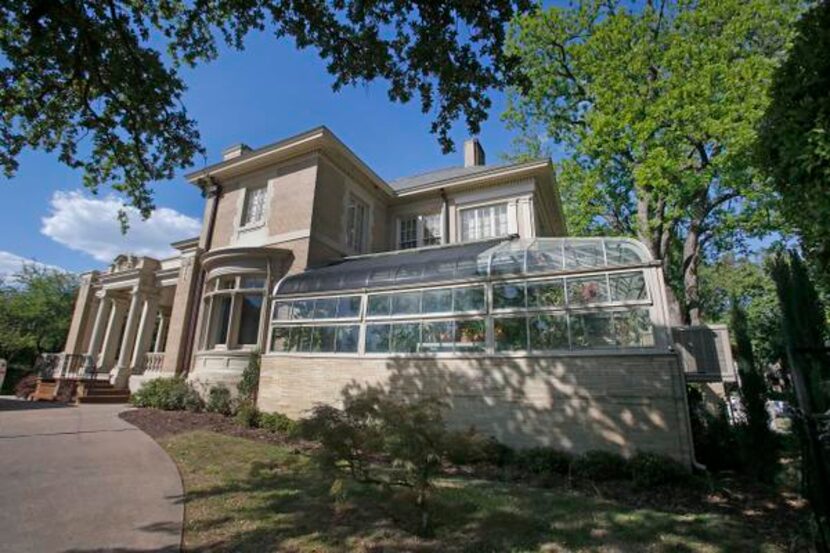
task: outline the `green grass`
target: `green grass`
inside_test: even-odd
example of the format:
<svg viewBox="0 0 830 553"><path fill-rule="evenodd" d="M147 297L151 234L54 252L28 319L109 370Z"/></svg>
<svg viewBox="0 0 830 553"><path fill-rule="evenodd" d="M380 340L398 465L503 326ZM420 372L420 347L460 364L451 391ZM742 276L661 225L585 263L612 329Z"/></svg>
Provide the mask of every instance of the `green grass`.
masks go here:
<svg viewBox="0 0 830 553"><path fill-rule="evenodd" d="M459 478L441 479L431 502L436 536L428 541L412 534L417 516L404 492L348 483L345 500L335 504L329 492L331 484L308 457L284 447L206 432L195 432L173 436L160 441L180 467L186 488L185 547L190 550L223 551L283 551L310 552L351 551L384 552L423 551L435 552L626 551L779 551L773 544L765 543L763 537L729 516L711 513L688 514L646 509L637 509L567 489L546 489L514 484Z"/></svg>

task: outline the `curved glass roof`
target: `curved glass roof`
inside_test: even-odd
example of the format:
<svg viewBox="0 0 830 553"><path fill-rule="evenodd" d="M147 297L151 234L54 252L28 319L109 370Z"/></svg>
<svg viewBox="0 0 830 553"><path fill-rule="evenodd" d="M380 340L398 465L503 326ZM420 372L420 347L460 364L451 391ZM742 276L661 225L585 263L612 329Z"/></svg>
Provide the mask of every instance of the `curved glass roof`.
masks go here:
<svg viewBox="0 0 830 553"><path fill-rule="evenodd" d="M500 239L399 251L345 258L330 265L286 277L275 286L274 294L278 296L313 293L332 293L342 291L431 284L479 278L600 269L642 265L653 259L642 243L626 238L552 238L520 239L513 237Z"/></svg>

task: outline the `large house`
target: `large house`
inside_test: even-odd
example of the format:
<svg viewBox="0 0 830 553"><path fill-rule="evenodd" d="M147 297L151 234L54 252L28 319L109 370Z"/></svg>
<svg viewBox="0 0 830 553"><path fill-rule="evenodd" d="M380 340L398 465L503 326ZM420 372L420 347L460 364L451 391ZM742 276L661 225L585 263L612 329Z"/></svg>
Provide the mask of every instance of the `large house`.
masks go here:
<svg viewBox="0 0 830 553"><path fill-rule="evenodd" d="M106 271L85 274L58 373L64 377L108 377L114 389L135 389L148 379L181 374L203 389L222 383L233 389L253 352L262 352L258 407L298 417L319 402L337 403L347 391L377 385L400 397L439 396L449 403L452 423L472 427L514 446L548 445L576 452L605 447L628 455L639 449L662 452L689 464L692 458L684 373L672 346L661 267L641 244L625 238L568 238L550 159L488 166L478 140L465 142L462 165L392 181L383 180L328 129L321 127L255 150L241 144L225 150L222 161L185 176L205 193L204 220L200 236L172 244L179 253L169 260L120 255Z"/></svg>

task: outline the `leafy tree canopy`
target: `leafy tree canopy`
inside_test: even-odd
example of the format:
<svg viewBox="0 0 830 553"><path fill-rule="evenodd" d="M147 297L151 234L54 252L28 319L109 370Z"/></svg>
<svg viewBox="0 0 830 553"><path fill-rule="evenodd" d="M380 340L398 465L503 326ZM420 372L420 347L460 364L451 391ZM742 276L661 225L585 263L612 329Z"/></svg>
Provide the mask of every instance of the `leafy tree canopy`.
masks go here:
<svg viewBox="0 0 830 553"><path fill-rule="evenodd" d="M758 160L773 180L775 188L781 197L784 216L797 227L809 254L820 269L825 286L830 285L830 1L824 0L808 11L797 24L797 35L787 58L775 73L770 103L760 129Z"/></svg>
<svg viewBox="0 0 830 553"><path fill-rule="evenodd" d="M446 152L453 147L448 135L452 122L463 115L471 132L476 133L491 104L487 91L520 81L513 59L503 53L504 26L515 14L530 9L529 0L443 0L393 0L296 2L287 0L182 1L172 0L0 0L0 165L8 177L16 173L18 156L26 146L56 152L64 164L84 171L84 184L93 191L110 184L146 217L154 210L151 181L172 178L175 169L188 166L202 150L196 125L181 102L185 86L178 69L217 58L220 42L241 50L250 31L271 30L277 38L291 37L300 48L315 47L326 62L335 88L384 78L389 84L388 95L392 101L407 102L417 95L424 113L435 112L432 128ZM164 53L155 46L167 46Z"/></svg>
<svg viewBox="0 0 830 553"><path fill-rule="evenodd" d="M572 8L552 8L518 17L508 36L508 53L519 57L530 88L512 94L505 121L522 132L519 151L537 153L545 140L562 145L567 156L559 167L559 181L568 207L569 227L573 233L611 233L638 236L664 264L665 274L680 272L679 303L672 302L675 321L700 322L698 267L705 253L731 248L748 236L774 228L772 197L758 173L752 157L758 123L768 104L768 89L777 63L787 46L799 4L794 0L752 0L650 1L627 10L623 2L584 0Z"/></svg>

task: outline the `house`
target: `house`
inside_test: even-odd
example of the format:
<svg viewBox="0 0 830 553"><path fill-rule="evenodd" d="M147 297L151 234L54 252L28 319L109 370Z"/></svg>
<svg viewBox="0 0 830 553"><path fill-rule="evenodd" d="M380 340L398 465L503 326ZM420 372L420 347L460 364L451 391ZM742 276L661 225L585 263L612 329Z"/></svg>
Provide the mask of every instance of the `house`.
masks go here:
<svg viewBox="0 0 830 553"><path fill-rule="evenodd" d="M484 149L476 139L465 142L462 165L392 181L383 180L328 129L321 127L255 150L241 144L225 150L222 161L186 175L187 180L205 193L204 220L201 236L172 244L179 254L166 260L120 255L106 271L84 274L66 347L55 370L63 378L108 378L114 390L137 389L146 379L183 374L203 390L220 383L234 387L253 352L262 351L258 407L299 417L318 402L338 403L347 391L377 385L401 397L430 394L448 401L452 424L474 427L513 446L549 445L576 452L603 447L629 455L640 449L662 452L690 464L692 455L683 370L672 346L661 267L641 244L625 238L568 238L551 162L547 159L508 164L486 164Z"/></svg>

